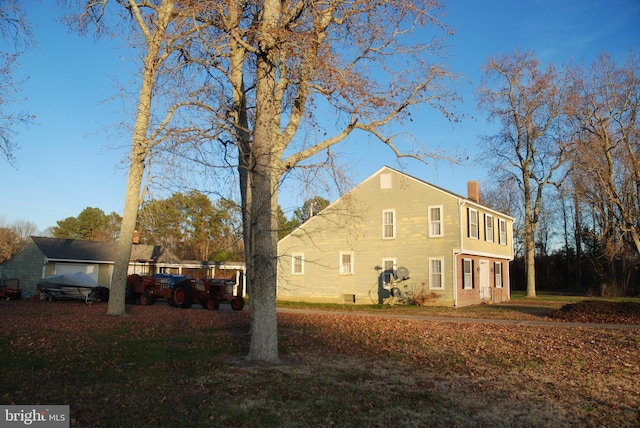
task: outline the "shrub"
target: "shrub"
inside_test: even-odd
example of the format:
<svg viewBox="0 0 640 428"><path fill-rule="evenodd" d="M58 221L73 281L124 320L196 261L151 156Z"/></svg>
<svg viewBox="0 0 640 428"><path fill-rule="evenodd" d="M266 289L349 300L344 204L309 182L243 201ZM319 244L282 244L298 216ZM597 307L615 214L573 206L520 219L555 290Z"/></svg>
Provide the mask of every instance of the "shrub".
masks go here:
<svg viewBox="0 0 640 428"><path fill-rule="evenodd" d="M440 295L434 292L428 292L423 288L411 294L409 303L414 305L423 306L432 302L441 297Z"/></svg>

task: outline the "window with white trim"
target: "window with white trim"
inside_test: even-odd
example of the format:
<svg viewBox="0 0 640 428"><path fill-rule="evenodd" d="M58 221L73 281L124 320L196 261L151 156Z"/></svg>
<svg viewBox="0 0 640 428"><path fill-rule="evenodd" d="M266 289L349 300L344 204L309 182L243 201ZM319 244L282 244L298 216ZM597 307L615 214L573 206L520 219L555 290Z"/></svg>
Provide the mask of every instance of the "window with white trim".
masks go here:
<svg viewBox="0 0 640 428"><path fill-rule="evenodd" d="M485 240L488 242L494 242L494 220L493 215L487 214L485 214Z"/></svg>
<svg viewBox="0 0 640 428"><path fill-rule="evenodd" d="M473 289L473 259L463 259L462 267L463 271L463 289Z"/></svg>
<svg viewBox="0 0 640 428"><path fill-rule="evenodd" d="M383 282L388 284L393 281L396 269L396 258L390 259L382 259L382 268Z"/></svg>
<svg viewBox="0 0 640 428"><path fill-rule="evenodd" d="M384 174L380 174L380 189L391 189L392 187L392 177L391 173L382 173Z"/></svg>
<svg viewBox="0 0 640 428"><path fill-rule="evenodd" d="M395 210L384 210L382 213L382 239L395 239Z"/></svg>
<svg viewBox="0 0 640 428"><path fill-rule="evenodd" d="M340 275L350 275L354 273L354 259L353 252L340 252Z"/></svg>
<svg viewBox="0 0 640 428"><path fill-rule="evenodd" d="M440 289L440 290L444 288L444 275L443 271L444 263L444 258L429 258L429 289Z"/></svg>
<svg viewBox="0 0 640 428"><path fill-rule="evenodd" d="M295 253L293 254L292 255L292 275L303 275L304 273L304 254L302 253Z"/></svg>
<svg viewBox="0 0 640 428"><path fill-rule="evenodd" d="M443 237L442 215L443 206L430 206L428 209L429 235L431 237Z"/></svg>
<svg viewBox="0 0 640 428"><path fill-rule="evenodd" d="M474 239L478 239L478 211L469 207L468 212L468 236Z"/></svg>
<svg viewBox="0 0 640 428"><path fill-rule="evenodd" d="M507 224L506 220L500 219L498 219L499 237L499 244L502 245L507 245Z"/></svg>
<svg viewBox="0 0 640 428"><path fill-rule="evenodd" d="M502 274L502 263L500 262L495 262L494 265L495 286L497 288L502 288L503 281Z"/></svg>

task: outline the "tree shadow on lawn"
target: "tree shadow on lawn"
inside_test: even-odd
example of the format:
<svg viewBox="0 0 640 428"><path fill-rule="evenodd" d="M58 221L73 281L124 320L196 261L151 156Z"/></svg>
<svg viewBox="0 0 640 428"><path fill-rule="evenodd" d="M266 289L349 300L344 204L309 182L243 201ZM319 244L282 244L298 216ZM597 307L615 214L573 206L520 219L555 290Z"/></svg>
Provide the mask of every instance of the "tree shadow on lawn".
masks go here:
<svg viewBox="0 0 640 428"><path fill-rule="evenodd" d="M513 318L508 315L515 315L516 319L546 319L553 318L553 312L561 307L561 304L515 304L512 302L507 303L500 303L489 306L492 313L503 313L505 318Z"/></svg>

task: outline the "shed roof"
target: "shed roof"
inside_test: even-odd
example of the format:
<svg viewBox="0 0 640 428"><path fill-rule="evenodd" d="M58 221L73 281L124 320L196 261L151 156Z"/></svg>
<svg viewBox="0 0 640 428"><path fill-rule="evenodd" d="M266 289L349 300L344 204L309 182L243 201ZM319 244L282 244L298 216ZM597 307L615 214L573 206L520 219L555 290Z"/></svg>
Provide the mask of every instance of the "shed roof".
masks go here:
<svg viewBox="0 0 640 428"><path fill-rule="evenodd" d="M33 241L47 258L61 260L94 261L112 262L115 261L117 250L117 244L111 242L91 241L31 236ZM149 261L175 263L181 261L176 256L158 246L142 244L136 244L132 246L131 260L142 260Z"/></svg>

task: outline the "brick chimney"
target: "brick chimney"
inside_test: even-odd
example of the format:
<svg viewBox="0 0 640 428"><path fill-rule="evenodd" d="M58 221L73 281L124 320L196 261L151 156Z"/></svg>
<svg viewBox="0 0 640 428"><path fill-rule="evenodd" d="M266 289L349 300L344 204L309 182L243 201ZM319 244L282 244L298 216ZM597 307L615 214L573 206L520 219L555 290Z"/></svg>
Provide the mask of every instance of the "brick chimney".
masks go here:
<svg viewBox="0 0 640 428"><path fill-rule="evenodd" d="M138 231L136 230L134 230L133 238L132 243L135 245L140 243L140 235Z"/></svg>
<svg viewBox="0 0 640 428"><path fill-rule="evenodd" d="M469 199L477 203L480 203L480 191L478 182L474 180L475 181L468 181L467 185L468 193L468 199Z"/></svg>

